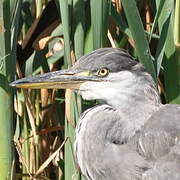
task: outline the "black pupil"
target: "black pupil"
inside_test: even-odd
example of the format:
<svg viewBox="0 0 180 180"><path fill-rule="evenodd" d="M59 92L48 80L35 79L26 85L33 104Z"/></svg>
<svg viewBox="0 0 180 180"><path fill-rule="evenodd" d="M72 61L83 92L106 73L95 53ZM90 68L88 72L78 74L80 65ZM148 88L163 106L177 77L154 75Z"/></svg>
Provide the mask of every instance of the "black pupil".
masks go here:
<svg viewBox="0 0 180 180"><path fill-rule="evenodd" d="M104 68L103 70L102 68L101 73L104 74L105 72Z"/></svg>

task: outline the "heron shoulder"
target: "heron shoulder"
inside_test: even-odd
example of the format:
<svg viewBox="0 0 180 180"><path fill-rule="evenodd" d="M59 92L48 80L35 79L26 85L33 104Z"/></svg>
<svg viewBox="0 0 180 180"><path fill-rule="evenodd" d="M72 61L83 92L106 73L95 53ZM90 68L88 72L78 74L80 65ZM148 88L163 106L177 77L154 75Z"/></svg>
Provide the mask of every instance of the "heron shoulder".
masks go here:
<svg viewBox="0 0 180 180"><path fill-rule="evenodd" d="M105 105L98 105L92 108L87 110L82 114L77 127L76 134L76 138L74 146L76 160L83 174L90 179L109 179L118 180L120 177L127 180L132 178L136 176L138 180L141 176L141 173L148 167L143 157L140 156L137 152L124 142L122 138L123 131L124 129L124 125L118 110L111 106L103 104Z"/></svg>
<svg viewBox="0 0 180 180"><path fill-rule="evenodd" d="M152 161L156 161L160 158L169 156L169 154L172 150L174 148L180 143L180 120L179 122L180 116L180 105L164 105L150 117L140 132L136 136L134 139L138 139L137 143L138 147L138 150L141 155Z"/></svg>

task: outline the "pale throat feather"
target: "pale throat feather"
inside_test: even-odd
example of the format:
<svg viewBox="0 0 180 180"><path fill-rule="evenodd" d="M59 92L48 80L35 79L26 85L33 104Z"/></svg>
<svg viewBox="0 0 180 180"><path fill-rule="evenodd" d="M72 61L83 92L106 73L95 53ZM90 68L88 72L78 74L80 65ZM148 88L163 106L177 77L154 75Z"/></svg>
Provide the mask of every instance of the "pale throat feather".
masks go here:
<svg viewBox="0 0 180 180"><path fill-rule="evenodd" d="M81 85L79 92L82 95L83 99L92 100L98 99L104 103L114 107L114 108L118 110L120 114L121 120L125 119L126 121L125 123L127 127L124 128L124 131L128 130L128 133L123 134L133 134L142 127L151 115L153 113L158 109L161 104L158 93L152 78L148 73L144 72L143 76L139 76L129 71L121 71L117 73L111 73L109 76L109 80L101 82L86 82ZM132 133L129 132L132 131Z"/></svg>

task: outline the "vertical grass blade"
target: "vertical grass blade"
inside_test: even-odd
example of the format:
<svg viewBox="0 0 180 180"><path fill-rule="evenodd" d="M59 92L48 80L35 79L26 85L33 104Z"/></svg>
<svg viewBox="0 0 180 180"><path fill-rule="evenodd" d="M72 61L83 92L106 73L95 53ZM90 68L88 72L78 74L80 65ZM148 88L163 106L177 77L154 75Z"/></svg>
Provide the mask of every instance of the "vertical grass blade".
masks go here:
<svg viewBox="0 0 180 180"><path fill-rule="evenodd" d="M127 24L120 13L119 15L118 13L114 6L112 4L111 6L111 15L114 20L119 27L121 31L125 34L130 38L132 38L131 32Z"/></svg>
<svg viewBox="0 0 180 180"><path fill-rule="evenodd" d="M79 59L84 53L84 45L85 23L85 12L84 5L85 7L84 1L78 0L74 0L73 3L73 19L74 25L73 23L74 39L74 45L76 58Z"/></svg>
<svg viewBox="0 0 180 180"><path fill-rule="evenodd" d="M174 27L174 38L175 44L179 49L180 45L180 0L176 0L175 10L175 14Z"/></svg>
<svg viewBox="0 0 180 180"><path fill-rule="evenodd" d="M65 49L65 55L64 53L65 59L65 67L71 66L72 65L70 51L71 51L70 46L70 26L69 17L70 19L69 14L69 7L68 0L59 0L60 11L62 23L63 29L64 40L65 46L64 51Z"/></svg>
<svg viewBox="0 0 180 180"><path fill-rule="evenodd" d="M70 90L66 90L66 96L65 94L66 104L66 112L65 129L65 137L68 137L68 140L65 145L65 180L70 180L74 178L77 179L75 166L74 164L74 160L73 147L75 135L75 127L74 129L76 118L75 120L74 113L74 102L72 101L74 96L72 92Z"/></svg>
<svg viewBox="0 0 180 180"><path fill-rule="evenodd" d="M155 62L157 64L155 64L157 76L159 76L160 70L162 63L164 55L164 54L165 49L166 45L167 40L166 42L168 31L169 26L170 22L171 16L172 13L170 11L168 16L166 16L165 22L164 22L160 36L160 38L158 44L157 51L156 49Z"/></svg>
<svg viewBox="0 0 180 180"><path fill-rule="evenodd" d="M86 33L85 41L84 48L84 54L91 53L89 52L93 51L94 47L93 49L93 36L92 31L92 27L91 25Z"/></svg>
<svg viewBox="0 0 180 180"><path fill-rule="evenodd" d="M168 33L166 39L166 44L164 54L165 54L163 60L164 74L164 78L166 95L166 99L168 103L180 103L180 83L179 85L180 78L179 74L180 72L179 67L180 55L178 52L174 43L174 13L172 13L171 19L170 18L170 23L168 29ZM162 31L165 19L166 19L169 13L169 11L172 11L173 12L174 9L174 1L172 0L168 0L170 1L166 1L163 7L161 15L158 21L158 24L160 32L162 33ZM159 0L157 1L156 2L157 6L160 4Z"/></svg>
<svg viewBox="0 0 180 180"><path fill-rule="evenodd" d="M38 0L37 3L36 17L38 18L40 16L42 9L42 0Z"/></svg>
<svg viewBox="0 0 180 180"><path fill-rule="evenodd" d="M93 34L93 48L96 49L103 47L106 45L107 37L107 24L108 20L109 6L109 1L107 0L91 0L91 19Z"/></svg>
<svg viewBox="0 0 180 180"><path fill-rule="evenodd" d="M3 179L10 179L12 164L13 160L12 141L12 125L13 121L12 116L12 99L11 95L12 93L10 87L9 89L9 84L11 81L14 74L13 75L14 69L13 71L14 66L12 66L11 51L11 41L10 36L11 38L10 27L10 2L6 0L2 0L1 2L0 0L0 47L1 45L0 52L0 112L0 125L1 123L0 130L0 138L1 136L0 145L0 178Z"/></svg>
<svg viewBox="0 0 180 180"><path fill-rule="evenodd" d="M74 19L71 21L75 23L73 23L74 41L74 46L75 56L77 60L82 56L83 56L84 52L84 44L85 26L85 2L81 0L74 0L73 3L73 14L72 18ZM73 102L74 115L75 121L75 123L76 125L79 118L79 115L82 111L82 107L81 98L79 95L75 94L73 94L74 99Z"/></svg>
<svg viewBox="0 0 180 180"><path fill-rule="evenodd" d="M138 57L140 61L152 75L155 81L156 81L156 77L155 70L152 60L151 54L148 43L143 26L138 10L137 6L136 5L135 0L123 0L121 1L123 6L128 23L129 27L131 31L132 36L135 43L135 45Z"/></svg>
<svg viewBox="0 0 180 180"><path fill-rule="evenodd" d="M175 47L173 35L173 27L172 20L169 29L165 50L165 56L163 62L164 72L165 86L167 102L170 103L179 104L180 102L180 86L179 82L180 80L179 71L180 73L179 67L180 55Z"/></svg>
<svg viewBox="0 0 180 180"><path fill-rule="evenodd" d="M154 20L154 22L153 22L150 34L149 39L149 43L151 41L152 35L156 26L158 22L158 19L162 11L162 10L165 0L161 0L158 7Z"/></svg>
<svg viewBox="0 0 180 180"><path fill-rule="evenodd" d="M74 162L73 149L74 140L75 132L75 128L74 126L77 121L76 117L71 118L71 114L74 114L74 108L76 108L74 96L71 92L67 90L65 100L66 98L66 107L65 134L65 138L69 138L65 145L65 179L68 180L75 178L77 178L76 175L76 170ZM72 66L71 53L71 49L70 45L72 41L70 34L72 34L70 22L71 18L72 11L72 5L73 5L71 0L67 1L68 0L59 0L61 18L62 20L63 33L64 37L65 49L64 63L66 68ZM75 52L77 56L81 56L83 52L83 48L81 47L83 44L82 45L75 43L76 47ZM76 41L76 36L80 36L79 32L82 33L82 28L81 24L78 24L77 29L75 29L75 39ZM83 43L83 35L81 33L82 39L77 43ZM76 1L79 3L80 3L80 1ZM77 5L76 2L74 3Z"/></svg>
<svg viewBox="0 0 180 180"><path fill-rule="evenodd" d="M77 60L84 54L84 44L85 26L85 2L80 0L74 0L73 3L73 14L72 18L73 18L72 22L74 22L73 24L73 28L74 46L75 56ZM76 125L79 118L79 114L80 114L82 110L81 103L81 97L78 95L73 93L72 95L73 99L72 107L71 108L74 113L72 112L70 112L74 114L75 123ZM80 177L78 173L76 173L76 168L74 164L75 176L76 174L76 179L79 179ZM74 135L75 137L75 134Z"/></svg>
<svg viewBox="0 0 180 180"><path fill-rule="evenodd" d="M12 62L14 66L13 71L15 74L15 62L16 64L15 60L17 56L16 57L17 44L18 38L18 34L20 30L19 29L19 25L20 15L22 4L22 0L17 0L15 1L11 0L11 4L14 4L13 8L11 8L11 13L12 11L11 16L11 50L12 48L11 55L13 60L14 58L14 61Z"/></svg>

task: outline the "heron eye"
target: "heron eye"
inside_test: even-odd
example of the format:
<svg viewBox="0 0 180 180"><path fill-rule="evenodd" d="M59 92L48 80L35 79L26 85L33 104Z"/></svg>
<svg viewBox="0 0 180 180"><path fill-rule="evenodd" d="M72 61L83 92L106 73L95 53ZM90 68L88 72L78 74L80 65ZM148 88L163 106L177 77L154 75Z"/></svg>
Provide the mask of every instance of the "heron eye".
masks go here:
<svg viewBox="0 0 180 180"><path fill-rule="evenodd" d="M109 72L110 71L106 68L101 68L103 69L98 70L97 75L103 77L107 76Z"/></svg>

